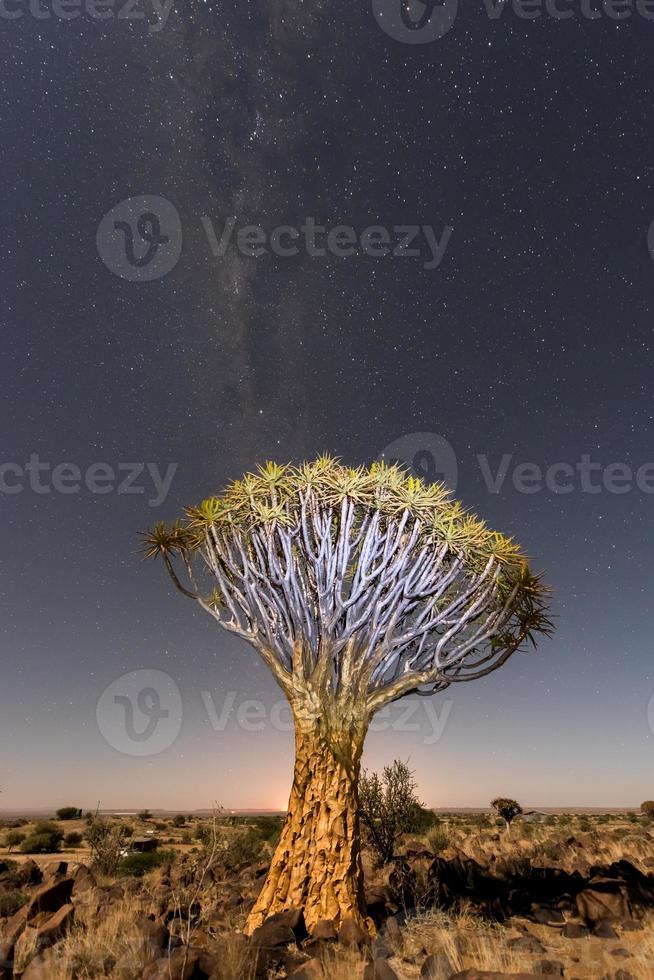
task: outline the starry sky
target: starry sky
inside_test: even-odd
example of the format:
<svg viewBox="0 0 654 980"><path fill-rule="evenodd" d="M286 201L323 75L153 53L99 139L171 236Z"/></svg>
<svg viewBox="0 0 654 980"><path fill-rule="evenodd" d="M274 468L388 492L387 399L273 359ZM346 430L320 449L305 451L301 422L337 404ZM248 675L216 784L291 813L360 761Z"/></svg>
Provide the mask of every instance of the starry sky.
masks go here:
<svg viewBox="0 0 654 980"><path fill-rule="evenodd" d="M22 17L0 16L2 59L1 391L0 782L2 806L205 807L285 807L292 773L292 738L276 686L256 654L173 591L162 567L140 562L138 531L169 519L265 459L299 460L327 450L356 465L384 454L450 480L460 498L493 526L517 537L554 589L555 635L484 680L394 707L369 736L363 764L376 769L400 756L414 767L422 799L431 806L478 806L500 793L533 805L633 805L652 795L654 669L652 663L653 356L654 265L647 238L654 215L651 73L654 22L638 13L618 21L601 8L591 21L573 1L571 19L522 19L510 6L491 17L483 3L461 0L454 25L439 38L408 44L388 3L385 28L368 0L265 0L177 3L162 23L151 4L133 8L148 15L92 17L83 3L77 17L37 16L6 0ZM421 254L319 254L302 243L294 256L248 254L234 245L213 255L207 224L220 236L229 218L269 235L278 227L383 228L394 242L402 225L452 232L435 269L422 231L413 243ZM413 17L430 10L411 0Z"/></svg>

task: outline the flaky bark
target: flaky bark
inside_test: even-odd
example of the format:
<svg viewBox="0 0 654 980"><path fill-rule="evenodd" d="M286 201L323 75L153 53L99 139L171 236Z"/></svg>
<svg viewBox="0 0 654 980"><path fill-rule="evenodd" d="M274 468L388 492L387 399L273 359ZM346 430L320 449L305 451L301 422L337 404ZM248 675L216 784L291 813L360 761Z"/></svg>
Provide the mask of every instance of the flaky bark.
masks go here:
<svg viewBox="0 0 654 980"><path fill-rule="evenodd" d="M309 931L322 918L334 919L338 925L347 915L365 926L358 812L357 785L366 726L359 721L353 721L346 727L334 730L327 715L321 718L299 717L296 712L296 760L287 818L264 885L248 920L246 932L250 933L272 914L288 909L302 909Z"/></svg>

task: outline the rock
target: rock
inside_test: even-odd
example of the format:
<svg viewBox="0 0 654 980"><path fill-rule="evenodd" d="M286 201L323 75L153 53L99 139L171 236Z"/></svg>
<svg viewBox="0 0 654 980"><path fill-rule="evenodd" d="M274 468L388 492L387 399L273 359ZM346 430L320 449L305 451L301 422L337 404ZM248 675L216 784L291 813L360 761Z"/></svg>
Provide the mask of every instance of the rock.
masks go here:
<svg viewBox="0 0 654 980"><path fill-rule="evenodd" d="M377 957L372 962L367 964L363 974L363 980L398 980L398 975L390 966L384 958Z"/></svg>
<svg viewBox="0 0 654 980"><path fill-rule="evenodd" d="M60 908L57 912L47 918L45 922L37 927L37 947L40 949L46 946L50 946L66 933L74 921L75 910L73 904L69 903Z"/></svg>
<svg viewBox="0 0 654 980"><path fill-rule="evenodd" d="M13 974L14 942L0 942L0 980L11 980Z"/></svg>
<svg viewBox="0 0 654 980"><path fill-rule="evenodd" d="M620 923L620 927L623 932L639 931L643 929L643 925L642 921L635 919L628 919Z"/></svg>
<svg viewBox="0 0 654 980"><path fill-rule="evenodd" d="M474 969L469 969L452 975L447 980L541 980L542 975L531 973L510 973L487 971L481 971Z"/></svg>
<svg viewBox="0 0 654 980"><path fill-rule="evenodd" d="M316 923L311 932L311 938L315 940L330 941L334 941L338 938L336 928L333 919L321 919Z"/></svg>
<svg viewBox="0 0 654 980"><path fill-rule="evenodd" d="M541 954L547 952L542 943L534 935L527 934L508 941L507 946L511 949L521 952L537 954Z"/></svg>
<svg viewBox="0 0 654 980"><path fill-rule="evenodd" d="M589 935L589 931L588 927L580 923L570 922L566 922L561 933L562 937L570 939L576 939L583 938Z"/></svg>
<svg viewBox="0 0 654 980"><path fill-rule="evenodd" d="M281 922L277 922L267 919L263 924L253 931L251 938L251 943L255 946L264 949L274 949L296 942L295 935L291 927Z"/></svg>
<svg viewBox="0 0 654 980"><path fill-rule="evenodd" d="M28 917L28 906L25 905L6 921L3 932L3 941L9 943L13 944L21 934L26 925Z"/></svg>
<svg viewBox="0 0 654 980"><path fill-rule="evenodd" d="M367 932L350 916L345 916L338 932L338 939L341 944L345 946L354 946L361 947L370 944L370 938Z"/></svg>
<svg viewBox="0 0 654 980"><path fill-rule="evenodd" d="M69 878L60 878L42 885L34 894L28 906L28 919L37 913L43 911L56 912L64 905L69 904L75 879Z"/></svg>
<svg viewBox="0 0 654 980"><path fill-rule="evenodd" d="M50 861L44 866L43 873L44 879L50 879L56 877L62 877L66 875L68 871L68 863L64 861Z"/></svg>
<svg viewBox="0 0 654 980"><path fill-rule="evenodd" d="M624 947L615 947L609 951L610 955L617 957L625 958L629 958L632 956L631 952Z"/></svg>
<svg viewBox="0 0 654 980"><path fill-rule="evenodd" d="M620 881L613 879L593 878L589 887L583 889L576 897L576 904L579 915L588 925L594 925L603 920L614 922L633 917L631 907L623 885Z"/></svg>
<svg viewBox="0 0 654 980"><path fill-rule="evenodd" d="M385 921L385 931L387 939L395 946L399 946L402 942L402 933L397 918L392 916Z"/></svg>
<svg viewBox="0 0 654 980"><path fill-rule="evenodd" d="M608 921L602 920L595 925L592 930L592 935L598 938L605 939L617 939L618 936L611 924Z"/></svg>
<svg viewBox="0 0 654 980"><path fill-rule="evenodd" d="M325 975L323 967L320 961L316 958L312 958L294 970L289 976L298 980L325 980Z"/></svg>
<svg viewBox="0 0 654 980"><path fill-rule="evenodd" d="M267 918L264 924L273 923L286 926L292 930L296 941L300 942L307 937L308 933L306 928L303 911L298 909L290 909L274 914Z"/></svg>
<svg viewBox="0 0 654 980"><path fill-rule="evenodd" d="M137 926L142 933L145 939L147 944L154 952L163 953L168 947L170 936L169 930L163 923L147 918L137 920Z"/></svg>
<svg viewBox="0 0 654 980"><path fill-rule="evenodd" d="M564 923L564 917L561 911L558 909L539 906L534 906L531 915L534 921L540 924L551 925L557 925Z"/></svg>
<svg viewBox="0 0 654 980"><path fill-rule="evenodd" d="M428 955L421 966L420 977L424 980L433 980L433 978L439 978L443 976L448 976L452 973L454 969L447 955L444 951L439 951Z"/></svg>
<svg viewBox="0 0 654 980"><path fill-rule="evenodd" d="M534 972L539 975L564 977L564 964L557 960L542 959L534 962Z"/></svg>
<svg viewBox="0 0 654 980"><path fill-rule="evenodd" d="M55 960L55 949L47 949L43 953L38 955L31 960L24 971L21 976L21 980L51 980L56 973Z"/></svg>
<svg viewBox="0 0 654 980"><path fill-rule="evenodd" d="M207 975L198 967L202 951L191 947L180 947L172 952L170 958L163 958L145 967L141 975L142 980L194 980L198 977Z"/></svg>
<svg viewBox="0 0 654 980"><path fill-rule="evenodd" d="M76 871L74 877L73 896L77 896L78 894L89 890L95 887L97 883L95 878L91 871L84 865L80 865Z"/></svg>

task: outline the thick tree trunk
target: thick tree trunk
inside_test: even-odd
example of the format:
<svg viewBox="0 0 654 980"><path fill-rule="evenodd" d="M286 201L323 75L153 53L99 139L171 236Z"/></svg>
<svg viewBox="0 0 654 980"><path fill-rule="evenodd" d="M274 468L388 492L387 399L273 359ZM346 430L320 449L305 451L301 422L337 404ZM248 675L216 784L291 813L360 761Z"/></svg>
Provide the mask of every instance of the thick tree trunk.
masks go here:
<svg viewBox="0 0 654 980"><path fill-rule="evenodd" d="M365 729L355 725L335 736L324 731L324 720L308 726L299 724L296 719L296 756L294 778L286 821L264 885L247 923L246 931L250 933L271 915L286 909L302 909L309 931L319 919L328 918L340 923L345 916L351 916L362 925L366 924L363 897L363 877L361 863L357 787Z"/></svg>

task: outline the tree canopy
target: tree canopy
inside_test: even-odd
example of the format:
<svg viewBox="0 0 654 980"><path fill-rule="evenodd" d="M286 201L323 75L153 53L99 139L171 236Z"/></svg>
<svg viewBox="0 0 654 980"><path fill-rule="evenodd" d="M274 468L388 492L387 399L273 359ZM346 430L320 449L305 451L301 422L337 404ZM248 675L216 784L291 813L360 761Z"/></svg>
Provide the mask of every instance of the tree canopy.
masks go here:
<svg viewBox="0 0 654 980"><path fill-rule="evenodd" d="M551 630L547 609L548 591L512 538L492 530L451 497L445 485L423 483L398 466L381 463L350 468L330 456L299 465L268 463L229 485L222 494L208 497L171 525L160 523L145 535L145 556L162 558L177 588L211 614L223 627L246 638L259 650L282 687L290 693L300 680L310 680L335 695L346 686L365 699L371 710L414 690L428 693L487 674L501 665L523 643Z"/></svg>

